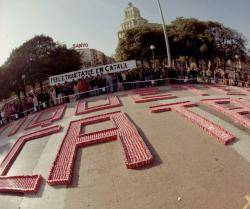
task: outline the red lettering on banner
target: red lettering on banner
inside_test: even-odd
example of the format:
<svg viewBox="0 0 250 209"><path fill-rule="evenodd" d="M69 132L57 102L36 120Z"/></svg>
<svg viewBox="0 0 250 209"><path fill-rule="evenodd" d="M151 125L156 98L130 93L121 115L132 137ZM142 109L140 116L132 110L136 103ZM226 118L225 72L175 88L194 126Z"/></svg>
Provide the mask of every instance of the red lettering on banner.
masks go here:
<svg viewBox="0 0 250 209"><path fill-rule="evenodd" d="M76 43L78 44L73 44L73 48L82 48L86 47L87 48L88 47L88 43Z"/></svg>
<svg viewBox="0 0 250 209"><path fill-rule="evenodd" d="M119 139L122 147L124 151L125 159L125 163L128 168L137 168L149 164L153 161L153 157L143 140L139 134L135 126L128 119L124 113L120 112L113 112L83 119L76 121L72 121L69 127L58 152L55 160L51 169L47 182L51 185L65 185L70 184L73 174L73 170L76 153L78 148L83 148L87 146L95 144ZM115 127L107 130L99 131L93 133L83 134L80 133L82 127L91 124L102 122L110 120L114 123Z"/></svg>

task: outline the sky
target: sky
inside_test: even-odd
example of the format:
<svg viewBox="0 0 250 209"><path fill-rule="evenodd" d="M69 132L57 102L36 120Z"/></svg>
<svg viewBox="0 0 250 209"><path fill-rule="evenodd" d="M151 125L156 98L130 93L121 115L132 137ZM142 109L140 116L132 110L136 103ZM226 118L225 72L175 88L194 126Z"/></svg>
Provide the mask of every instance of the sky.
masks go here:
<svg viewBox="0 0 250 209"><path fill-rule="evenodd" d="M7 59L13 48L19 47L22 43L36 35L43 34L50 36L55 40L65 44L70 47L75 43L87 42L90 48L94 48L102 51L108 55L114 54L118 42L117 33L124 18L124 9L128 4L128 0L0 0L0 66ZM215 20L235 29L244 34L250 44L250 30L249 24L250 20L250 0L161 0L164 16L167 23L169 23L177 17L194 17L203 20ZM134 5L140 9L142 17L146 18L151 22L161 22L156 0L130 0Z"/></svg>

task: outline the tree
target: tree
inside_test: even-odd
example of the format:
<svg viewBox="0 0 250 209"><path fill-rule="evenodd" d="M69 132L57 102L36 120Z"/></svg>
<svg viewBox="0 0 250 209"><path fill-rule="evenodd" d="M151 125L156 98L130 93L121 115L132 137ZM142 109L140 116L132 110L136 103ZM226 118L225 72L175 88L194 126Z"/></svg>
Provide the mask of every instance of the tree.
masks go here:
<svg viewBox="0 0 250 209"><path fill-rule="evenodd" d="M29 84L34 88L36 83L39 82L42 89L42 82L48 78L48 76L77 70L81 67L81 63L80 54L76 51L72 49L67 49L66 46L60 44L53 41L52 37L40 35L29 40L24 43L19 47L13 50L9 57L2 67L3 67L3 76L8 80L8 84L12 84L9 87L9 91L14 91L20 98L20 91L24 92L26 94L25 88L25 84ZM25 83L22 79L22 75L25 75Z"/></svg>
<svg viewBox="0 0 250 209"><path fill-rule="evenodd" d="M183 56L189 66L190 58L193 58L195 61L198 67L202 58L207 64L209 60L213 58L214 50L214 42L213 38L209 32L208 34L208 28L206 22L200 21L194 18L184 18L180 17L173 21L169 26L170 30L170 37L172 37L174 47L175 57Z"/></svg>
<svg viewBox="0 0 250 209"><path fill-rule="evenodd" d="M49 71L50 75L54 75L67 72L79 70L82 65L81 58L81 56L76 50L72 49L67 49L65 45L60 45L52 52L47 61L47 65L54 70L50 72Z"/></svg>
<svg viewBox="0 0 250 209"><path fill-rule="evenodd" d="M154 52L156 57L164 57L166 54L166 49L164 44L162 44L164 41L164 35L162 30L160 29L153 29L146 27L139 27L137 28L131 29L126 31L125 33L125 37L119 41L118 48L117 46L116 53L116 59L120 61L132 59L140 60L142 62L145 58L148 62L150 66L150 60L152 57L152 52L150 48L150 44L155 46L155 48Z"/></svg>
<svg viewBox="0 0 250 209"><path fill-rule="evenodd" d="M224 70L225 70L228 60L233 60L233 62L236 58L236 56L238 56L243 60L245 59L246 55L246 49L245 44L246 46L246 40L244 36L238 32L219 23L210 22L209 25L209 31L211 35L213 35L215 42L215 47L217 56L224 61Z"/></svg>
<svg viewBox="0 0 250 209"><path fill-rule="evenodd" d="M167 25L167 30L169 41L172 58L175 59L181 56L185 57L187 62L189 62L189 58L193 57L199 66L199 61L204 57L212 54L211 51L213 44L211 38L207 36L211 34L206 33L206 26L204 23L193 18L186 19L182 18L178 18L168 26ZM125 31L125 35L123 39L120 40L116 51L117 52L116 57L120 60L135 59L140 60L144 58L148 58L152 56L151 53L152 53L149 47L151 44L155 45L155 55L159 57L165 57L167 52L166 52L164 36L163 32L161 28L157 29L153 29L146 27L140 27Z"/></svg>
<svg viewBox="0 0 250 209"><path fill-rule="evenodd" d="M0 67L0 79L1 77L0 82L1 89L0 94L0 98L6 98L8 97L10 92L8 91L8 87L10 86L7 80L7 77L5 73L5 69L2 67Z"/></svg>
<svg viewBox="0 0 250 209"><path fill-rule="evenodd" d="M239 55L242 61L245 57L246 53L246 47L245 49L246 42L243 35L232 29L226 27L219 23L210 21L203 21L193 18L186 18L180 17L175 20L169 25L167 27L167 31L170 44L171 55L174 60L183 57L189 67L191 61L195 61L197 66L199 67L201 63L205 63L206 67L208 67L208 63L218 58L224 61L226 67L227 60L235 60L235 55ZM119 40L118 46L116 50L116 58L120 60L136 59L138 60L148 59L152 56L149 47L152 44L156 46L155 53L156 57L162 57L166 56L165 42L162 29L153 29L145 27L140 27L125 31L125 35L123 39Z"/></svg>
<svg viewBox="0 0 250 209"><path fill-rule="evenodd" d="M48 79L48 76L65 73L72 71L74 71L79 70L82 65L81 61L81 57L79 53L73 49L67 49L65 45L57 45L56 47L45 56L41 58L31 62L30 68L31 70L28 77L29 83L31 86L33 81L37 82L36 81L40 83L40 88L42 88L42 83L43 81Z"/></svg>

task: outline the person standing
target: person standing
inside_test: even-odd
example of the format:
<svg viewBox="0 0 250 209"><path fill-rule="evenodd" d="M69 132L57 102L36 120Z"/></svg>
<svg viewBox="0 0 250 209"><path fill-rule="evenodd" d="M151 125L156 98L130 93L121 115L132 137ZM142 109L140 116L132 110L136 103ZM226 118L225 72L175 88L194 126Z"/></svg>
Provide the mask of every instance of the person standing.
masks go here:
<svg viewBox="0 0 250 209"><path fill-rule="evenodd" d="M70 95L70 91L71 91L69 83L66 81L63 86L62 88L63 96L63 102L66 103L70 102L69 95Z"/></svg>
<svg viewBox="0 0 250 209"><path fill-rule="evenodd" d="M42 94L42 101L44 108L49 108L50 106L49 102L50 100L50 95L49 94L45 89Z"/></svg>
<svg viewBox="0 0 250 209"><path fill-rule="evenodd" d="M3 124L2 111L1 112L0 110L0 128Z"/></svg>
<svg viewBox="0 0 250 209"><path fill-rule="evenodd" d="M61 84L58 84L55 88L56 92L57 104L61 104L62 102L62 88Z"/></svg>
<svg viewBox="0 0 250 209"><path fill-rule="evenodd" d="M121 75L123 86L126 91L127 89L127 85L126 84L127 80L126 76L127 77L125 72L122 72Z"/></svg>
<svg viewBox="0 0 250 209"><path fill-rule="evenodd" d="M206 74L206 70L203 68L200 74L202 78L202 81L205 82Z"/></svg>
<svg viewBox="0 0 250 209"><path fill-rule="evenodd" d="M33 99L34 110L35 112L39 111L39 105L37 97L37 94L34 94Z"/></svg>
<svg viewBox="0 0 250 209"><path fill-rule="evenodd" d="M50 94L51 102L53 106L57 105L56 91L54 87L51 87L50 92Z"/></svg>
<svg viewBox="0 0 250 209"><path fill-rule="evenodd" d="M208 68L206 72L206 75L208 84L211 84L211 77L212 73L210 69Z"/></svg>
<svg viewBox="0 0 250 209"><path fill-rule="evenodd" d="M128 72L126 76L127 88L127 89L131 89L132 85L132 79L131 72Z"/></svg>
<svg viewBox="0 0 250 209"><path fill-rule="evenodd" d="M109 74L108 73L105 77L107 86L108 86L108 93L112 92L111 93L114 91L113 86L113 77Z"/></svg>

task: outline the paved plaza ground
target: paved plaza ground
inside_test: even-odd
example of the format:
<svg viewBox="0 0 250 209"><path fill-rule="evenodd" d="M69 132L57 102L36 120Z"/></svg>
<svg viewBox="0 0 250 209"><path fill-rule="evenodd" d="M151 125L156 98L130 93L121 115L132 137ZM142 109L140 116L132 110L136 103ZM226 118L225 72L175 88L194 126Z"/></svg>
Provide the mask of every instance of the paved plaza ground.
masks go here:
<svg viewBox="0 0 250 209"><path fill-rule="evenodd" d="M62 119L52 123L63 126L63 131L26 143L9 171L7 176L41 174L43 181L37 194L16 194L0 193L0 209L144 209L240 209L247 208L248 201L246 197L250 192L250 130L235 121L231 118L201 102L204 98L243 98L250 105L250 92L247 96L227 95L212 89L196 88L202 91L210 96L200 96L186 89L172 89L168 87L159 87L161 93L167 92L178 97L171 99L136 104L126 91L115 93L123 106L93 112L75 117L76 102L69 103ZM71 121L110 112L119 111L124 112L137 129L150 151L154 157L154 163L137 169L128 169L124 162L123 152L118 140L86 147L78 150L74 167L72 183L67 186L50 186L46 181L58 150ZM150 112L149 106L188 100L199 105L188 109L219 125L234 135L237 139L228 145L224 145L182 116L174 111L164 112L155 114ZM7 137L8 127L0 136L0 161L2 161L15 141L25 133L29 133L41 127L30 130L23 130L32 118L30 115L15 136ZM89 133L114 127L110 121L103 122L86 126L84 132ZM106 95L88 98L88 107L105 104Z"/></svg>

